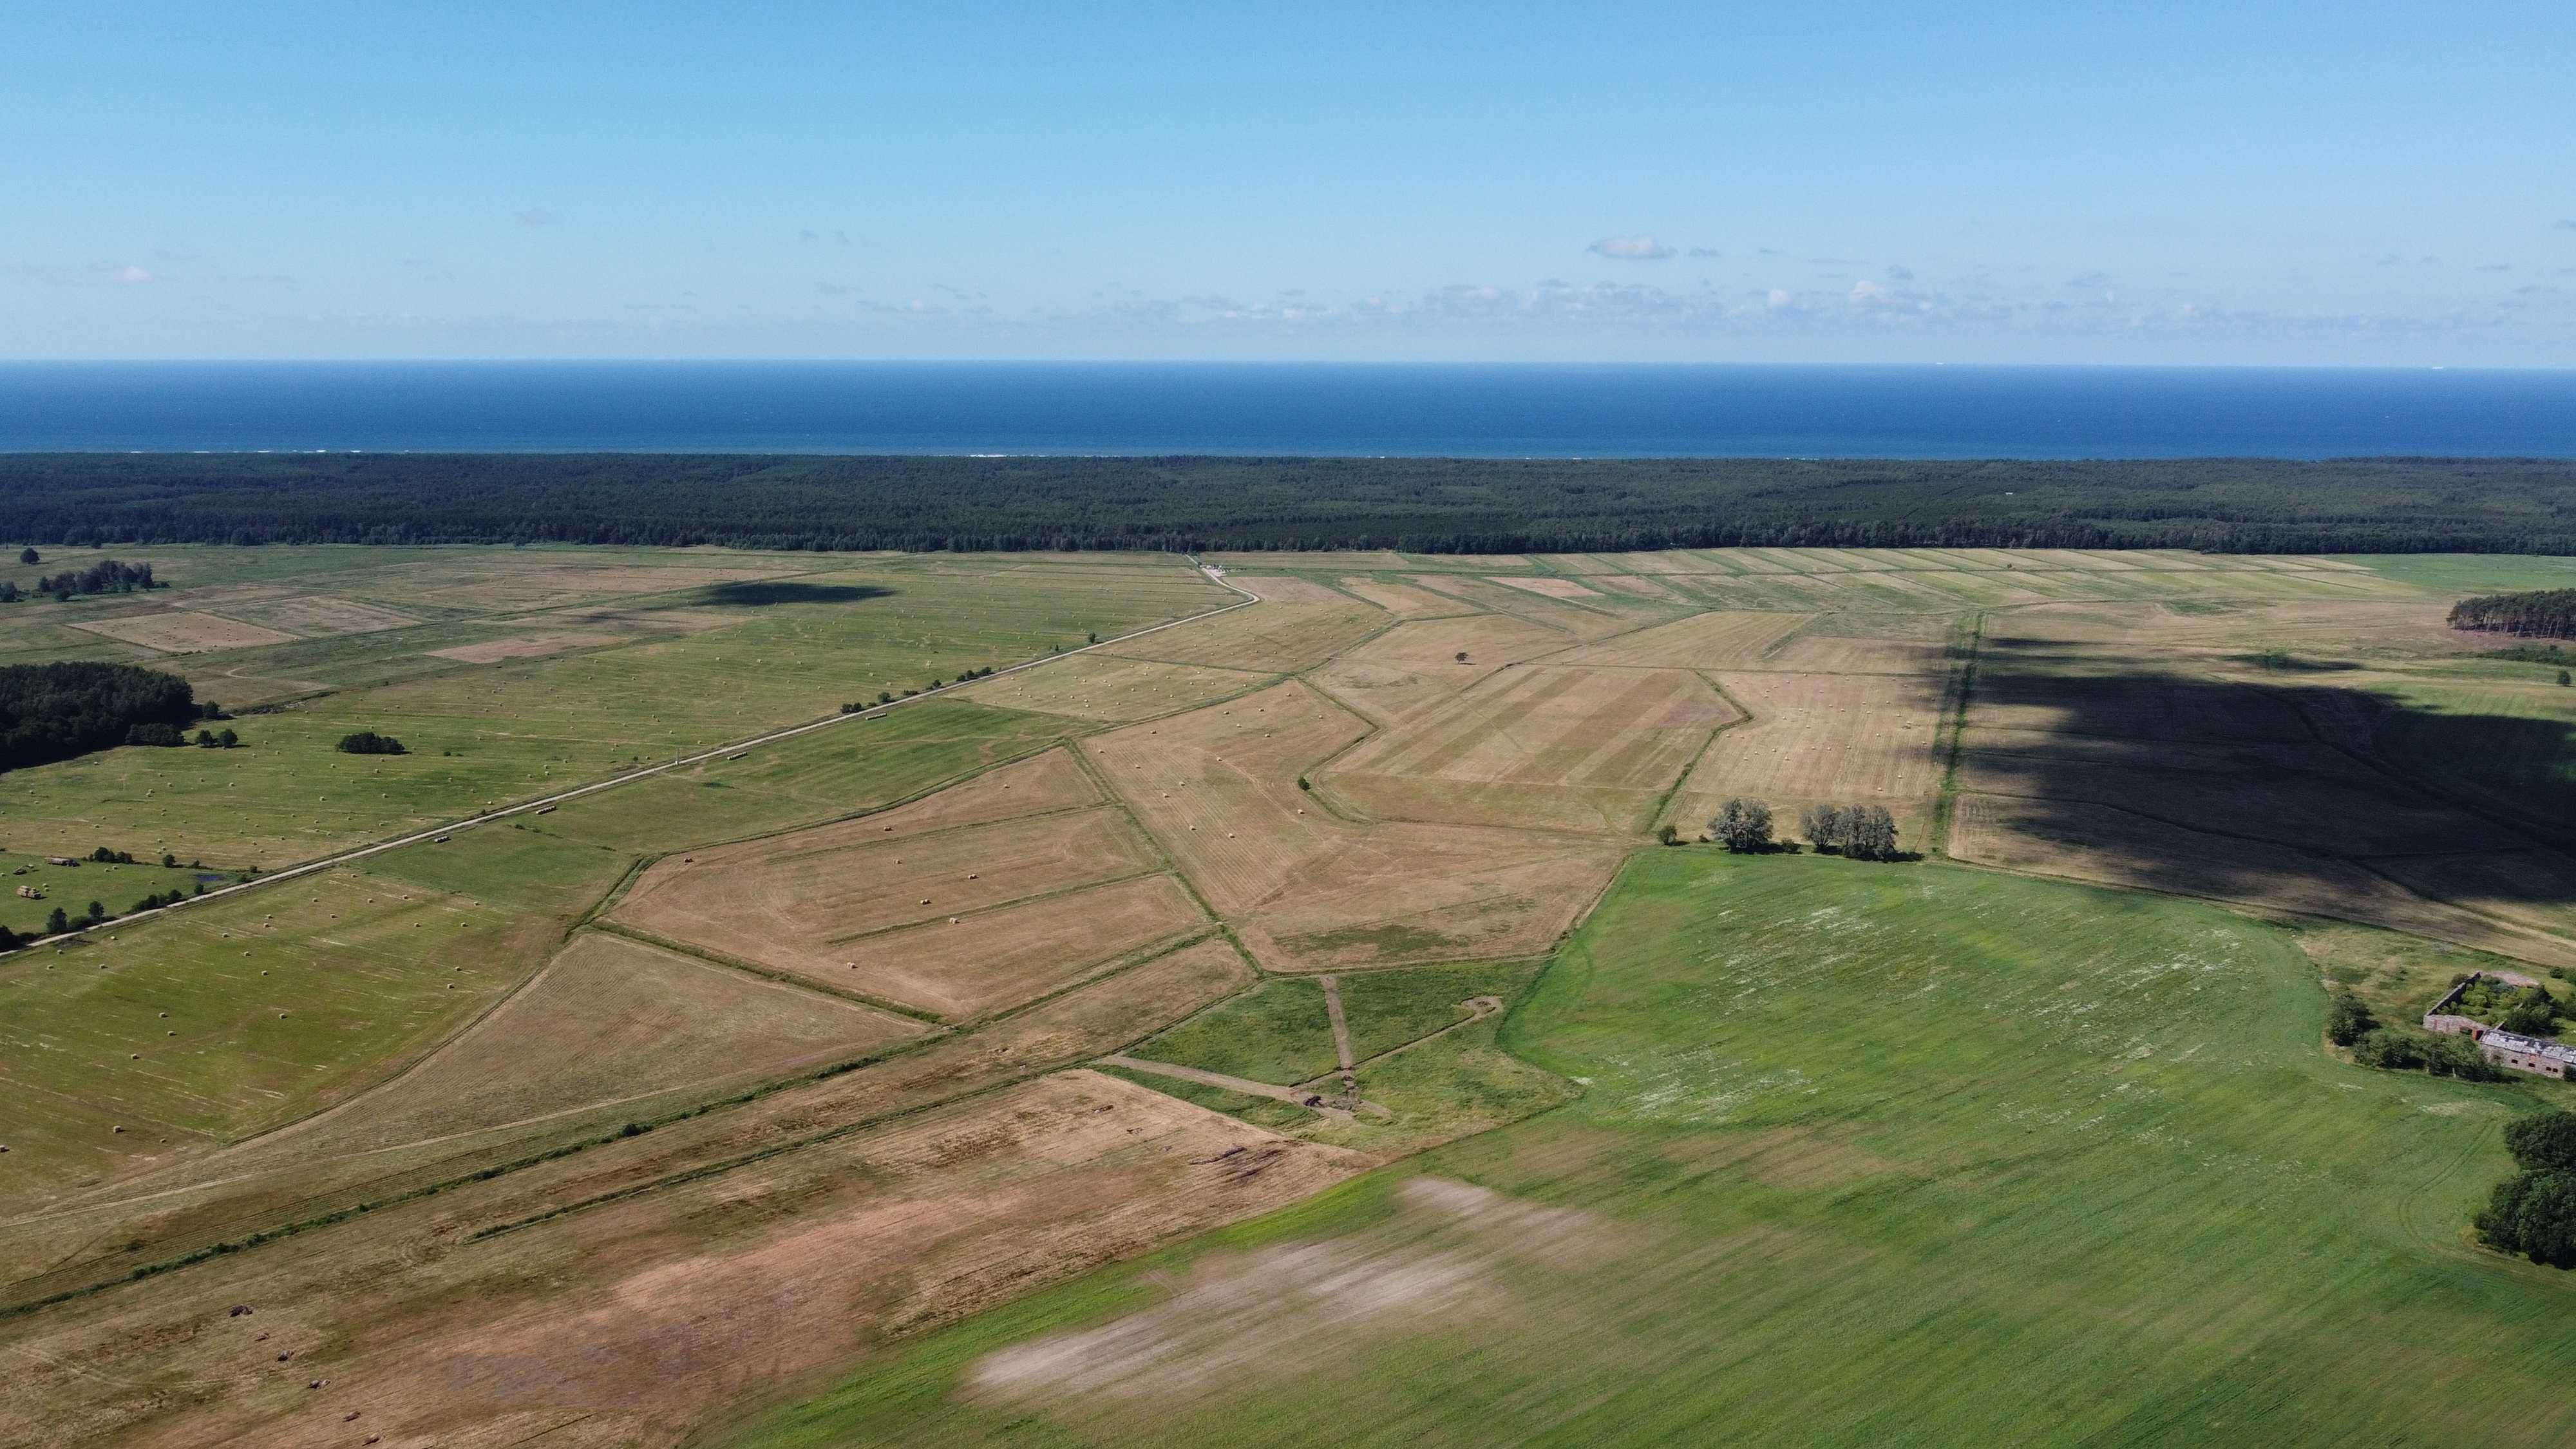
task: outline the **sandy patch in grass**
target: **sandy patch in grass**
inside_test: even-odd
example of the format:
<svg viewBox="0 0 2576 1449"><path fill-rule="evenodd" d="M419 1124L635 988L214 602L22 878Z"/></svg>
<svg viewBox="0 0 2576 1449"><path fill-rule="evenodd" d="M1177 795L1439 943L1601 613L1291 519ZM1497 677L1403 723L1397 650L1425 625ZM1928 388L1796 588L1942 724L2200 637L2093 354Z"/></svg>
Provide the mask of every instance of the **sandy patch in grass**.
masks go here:
<svg viewBox="0 0 2576 1449"><path fill-rule="evenodd" d="M170 654L185 654L292 642L297 636L208 614L181 611L72 622L70 627Z"/></svg>
<svg viewBox="0 0 2576 1449"><path fill-rule="evenodd" d="M1193 1404L1222 1398L1242 1380L1293 1377L1402 1337L1435 1333L1462 1320L1489 1319L1518 1312L1502 1271L1511 1264L1571 1272L1606 1262L1624 1234L1591 1213L1529 1203L1462 1182L1424 1176L1399 1187L1397 1220L1373 1231L1234 1254L1211 1254L1166 1284L1162 1301L1097 1327L1051 1334L987 1354L967 1371L964 1390L975 1397L1053 1407L1088 1398Z"/></svg>

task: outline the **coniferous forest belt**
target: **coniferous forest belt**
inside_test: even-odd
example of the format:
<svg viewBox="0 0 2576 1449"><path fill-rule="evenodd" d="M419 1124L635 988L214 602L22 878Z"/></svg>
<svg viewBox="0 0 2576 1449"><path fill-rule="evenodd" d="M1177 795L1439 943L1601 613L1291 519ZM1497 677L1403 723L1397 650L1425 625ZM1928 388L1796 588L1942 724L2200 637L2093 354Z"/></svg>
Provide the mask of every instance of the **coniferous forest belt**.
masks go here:
<svg viewBox="0 0 2576 1449"><path fill-rule="evenodd" d="M858 457L589 454L218 455L0 454L0 537L14 544L538 542L905 550L1395 548L1428 553L1621 550L1748 545L1831 546L2168 547L2237 552L2576 552L2576 460L2369 459L2313 462L2249 459L2149 461L1592 460Z"/></svg>

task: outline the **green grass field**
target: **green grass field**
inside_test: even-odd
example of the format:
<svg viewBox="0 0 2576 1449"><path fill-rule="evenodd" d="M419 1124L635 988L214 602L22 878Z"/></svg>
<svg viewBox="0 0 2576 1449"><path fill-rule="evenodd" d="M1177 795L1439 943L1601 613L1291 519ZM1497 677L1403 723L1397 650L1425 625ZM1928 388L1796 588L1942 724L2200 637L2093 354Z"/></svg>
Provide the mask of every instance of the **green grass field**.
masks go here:
<svg viewBox="0 0 2576 1449"><path fill-rule="evenodd" d="M933 557L770 555L718 550L153 548L118 552L151 562L174 587L137 595L7 606L13 638L0 663L106 657L180 673L227 708L270 707L232 722L244 745L235 750L121 748L0 776L0 841L20 852L85 853L98 843L154 857L167 850L220 867L274 867L830 713L842 703L910 690L1234 601L1177 562L1036 568ZM418 623L205 653L167 654L72 627L187 611L312 629L295 610L391 610ZM430 652L507 640L573 641L541 656L466 660ZM333 742L362 728L396 735L411 751L404 756L340 756ZM79 567L97 551L57 550L41 567Z"/></svg>
<svg viewBox="0 0 2576 1449"><path fill-rule="evenodd" d="M825 1395L744 1428L739 1444L1170 1443L2561 1443L2576 1432L2576 1339L2566 1332L2576 1280L2468 1247L2462 1223L2506 1167L2497 1127L2532 1094L2338 1065L2318 1048L2325 994L2289 934L2193 903L1918 864L1876 867L1817 857L1738 859L1695 849L1644 854L1509 1021L1505 1044L1590 1088L1565 1108L1436 1151L1285 1214L1051 1291L890 1353ZM1288 1244L1371 1264L1376 1306L1308 1304L1292 1289L1233 1319L1173 1286L1251 1276ZM1412 1204L1403 1183L1420 1175L1466 1181L1566 1212L1504 1232ZM984 1354L1036 1338L1097 1391L963 1389ZM1464 1264L1474 1280L1414 1312L1393 1295ZM1129 1338L1045 1338L1161 1305ZM1164 1369L1163 1349L1203 1357L1211 1377ZM1329 1352L1293 1348L1330 1322Z"/></svg>

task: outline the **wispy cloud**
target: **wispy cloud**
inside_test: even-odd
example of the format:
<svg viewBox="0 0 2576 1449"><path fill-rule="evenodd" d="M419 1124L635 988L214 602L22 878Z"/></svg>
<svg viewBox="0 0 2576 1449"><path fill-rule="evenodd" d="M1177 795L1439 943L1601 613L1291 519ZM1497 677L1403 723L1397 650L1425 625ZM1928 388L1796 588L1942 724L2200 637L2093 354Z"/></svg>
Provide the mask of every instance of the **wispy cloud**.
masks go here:
<svg viewBox="0 0 2576 1449"><path fill-rule="evenodd" d="M1605 236L1590 245L1588 252L1612 259L1635 261L1664 260L1676 254L1672 248L1661 243L1652 235Z"/></svg>
<svg viewBox="0 0 2576 1449"><path fill-rule="evenodd" d="M1688 251L1688 255L1693 258L1718 258L1723 256L1723 252L1716 248L1701 246L1693 246Z"/></svg>
<svg viewBox="0 0 2576 1449"><path fill-rule="evenodd" d="M2576 218L2560 219L2555 225L2555 230L2576 231Z"/></svg>

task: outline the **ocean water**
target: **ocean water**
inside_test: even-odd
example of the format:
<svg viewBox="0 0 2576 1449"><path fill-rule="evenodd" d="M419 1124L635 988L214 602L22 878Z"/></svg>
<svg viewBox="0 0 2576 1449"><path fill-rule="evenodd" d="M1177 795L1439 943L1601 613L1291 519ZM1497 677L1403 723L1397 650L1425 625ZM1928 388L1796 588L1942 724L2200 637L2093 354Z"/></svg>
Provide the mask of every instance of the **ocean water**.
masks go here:
<svg viewBox="0 0 2576 1449"><path fill-rule="evenodd" d="M78 363L0 363L0 451L579 451L1162 455L2101 457L2450 455L2576 457L2576 371L1895 367L786 362Z"/></svg>

